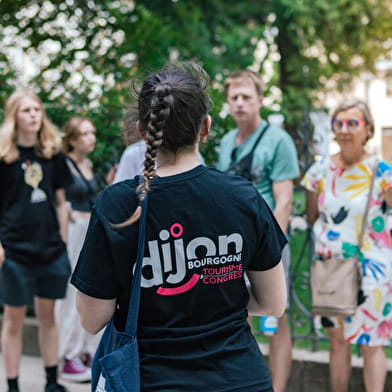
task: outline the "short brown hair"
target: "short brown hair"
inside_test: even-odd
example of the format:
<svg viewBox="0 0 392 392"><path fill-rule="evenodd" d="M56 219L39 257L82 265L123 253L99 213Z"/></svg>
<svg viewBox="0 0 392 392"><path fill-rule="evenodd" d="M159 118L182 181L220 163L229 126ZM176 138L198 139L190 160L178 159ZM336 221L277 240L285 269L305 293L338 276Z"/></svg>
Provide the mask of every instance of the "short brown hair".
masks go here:
<svg viewBox="0 0 392 392"><path fill-rule="evenodd" d="M264 89L264 83L260 74L250 70L239 70L237 71L233 71L226 79L224 83L224 92L226 97L228 92L229 88L232 84L245 83L249 83L253 84L258 94L262 97Z"/></svg>

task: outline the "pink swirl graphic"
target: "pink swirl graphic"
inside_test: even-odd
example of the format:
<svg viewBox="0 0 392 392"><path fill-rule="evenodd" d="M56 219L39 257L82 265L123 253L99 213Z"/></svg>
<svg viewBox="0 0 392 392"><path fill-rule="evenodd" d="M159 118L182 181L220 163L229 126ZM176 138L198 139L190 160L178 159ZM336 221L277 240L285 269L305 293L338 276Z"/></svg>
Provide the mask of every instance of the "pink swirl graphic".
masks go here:
<svg viewBox="0 0 392 392"><path fill-rule="evenodd" d="M188 282L178 287L172 288L167 288L159 287L157 290L157 294L162 295L175 295L183 293L190 290L191 289L196 285L200 278L200 274L194 274Z"/></svg>

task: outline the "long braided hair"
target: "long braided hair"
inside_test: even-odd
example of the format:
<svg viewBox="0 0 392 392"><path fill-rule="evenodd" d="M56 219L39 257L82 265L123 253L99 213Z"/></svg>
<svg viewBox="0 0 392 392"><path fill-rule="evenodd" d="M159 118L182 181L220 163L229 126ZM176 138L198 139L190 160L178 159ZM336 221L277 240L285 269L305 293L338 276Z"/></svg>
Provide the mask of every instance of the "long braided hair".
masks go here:
<svg viewBox="0 0 392 392"><path fill-rule="evenodd" d="M145 136L146 148L143 176L144 181L137 187L136 191L139 199L139 203L134 213L127 221L112 226L119 228L130 225L139 219L141 212L141 205L152 185L153 180L156 176L155 164L158 150L162 149L174 153L182 149L193 147L196 142L202 123L208 113L211 103L207 91L209 83L209 77L202 67L192 62L187 62L175 65L168 65L159 72L150 75L144 82L138 94L138 105L140 126Z"/></svg>

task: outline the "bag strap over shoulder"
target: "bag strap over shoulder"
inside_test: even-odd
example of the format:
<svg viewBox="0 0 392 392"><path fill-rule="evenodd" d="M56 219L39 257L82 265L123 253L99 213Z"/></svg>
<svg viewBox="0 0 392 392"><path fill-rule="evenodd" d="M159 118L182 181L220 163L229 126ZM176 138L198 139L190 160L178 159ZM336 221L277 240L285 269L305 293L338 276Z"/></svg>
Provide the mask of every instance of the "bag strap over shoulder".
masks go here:
<svg viewBox="0 0 392 392"><path fill-rule="evenodd" d="M77 164L70 156L66 155L65 157L67 161L68 162L69 162L79 175L80 177L86 185L89 192L92 194L96 193L94 189L92 187L89 181L84 175L80 169ZM88 199L91 207L93 206L94 202L89 195Z"/></svg>
<svg viewBox="0 0 392 392"><path fill-rule="evenodd" d="M363 217L358 243L358 251L360 250L363 244L364 234L366 229L367 223L368 214L370 207L370 203L374 185L376 175L378 166L378 162L376 161L372 170L372 174L367 201Z"/></svg>
<svg viewBox="0 0 392 392"><path fill-rule="evenodd" d="M248 154L242 159L248 159L249 156L253 157L254 152L260 141L263 136L268 128L269 128L270 124L267 123L263 128L260 133L252 147L252 148ZM238 148L236 147L235 147L232 152L231 155L231 163L233 163L235 159L234 156L233 152Z"/></svg>
<svg viewBox="0 0 392 392"><path fill-rule="evenodd" d="M250 153L251 154L253 155L255 150L264 134L269 127L271 125L267 123L264 127L260 133L251 150Z"/></svg>
<svg viewBox="0 0 392 392"><path fill-rule="evenodd" d="M131 289L128 312L125 328L125 332L131 336L136 336L137 328L137 323L139 311L141 285L141 276L144 253L145 241L145 234L146 222L148 199L149 192L147 192L141 206L142 210L139 222L138 241L137 256L135 264ZM141 184L143 180L143 176L138 176L139 184Z"/></svg>

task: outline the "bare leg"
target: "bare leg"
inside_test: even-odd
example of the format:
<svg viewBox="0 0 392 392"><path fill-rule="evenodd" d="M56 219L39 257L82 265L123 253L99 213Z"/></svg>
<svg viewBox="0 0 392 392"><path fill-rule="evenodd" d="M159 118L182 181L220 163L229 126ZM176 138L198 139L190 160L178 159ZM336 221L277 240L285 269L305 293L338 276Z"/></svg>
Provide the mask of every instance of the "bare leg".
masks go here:
<svg viewBox="0 0 392 392"><path fill-rule="evenodd" d="M45 367L56 366L58 363L58 331L56 322L54 309L55 301L50 299L36 298L35 301L35 309L39 326L39 343Z"/></svg>
<svg viewBox="0 0 392 392"><path fill-rule="evenodd" d="M374 347L363 345L362 347L362 351L364 359L364 380L365 388L367 392L383 392L384 388L387 370L386 367L386 358L385 351L383 346L378 346Z"/></svg>
<svg viewBox="0 0 392 392"><path fill-rule="evenodd" d="M330 353L329 362L331 386L332 392L346 392L348 391L351 368L351 352L350 343L344 339L343 328L339 327L340 328L326 328L330 338Z"/></svg>
<svg viewBox="0 0 392 392"><path fill-rule="evenodd" d="M289 327L288 325L286 315L278 319L278 330L276 334L269 337L269 363L273 384L274 392L285 392L287 382L290 374L292 355L292 345Z"/></svg>
<svg viewBox="0 0 392 392"><path fill-rule="evenodd" d="M1 333L1 341L6 378L14 378L19 375L19 371L22 348L22 334L26 308L25 306L17 307L5 305L4 308L2 332Z"/></svg>

